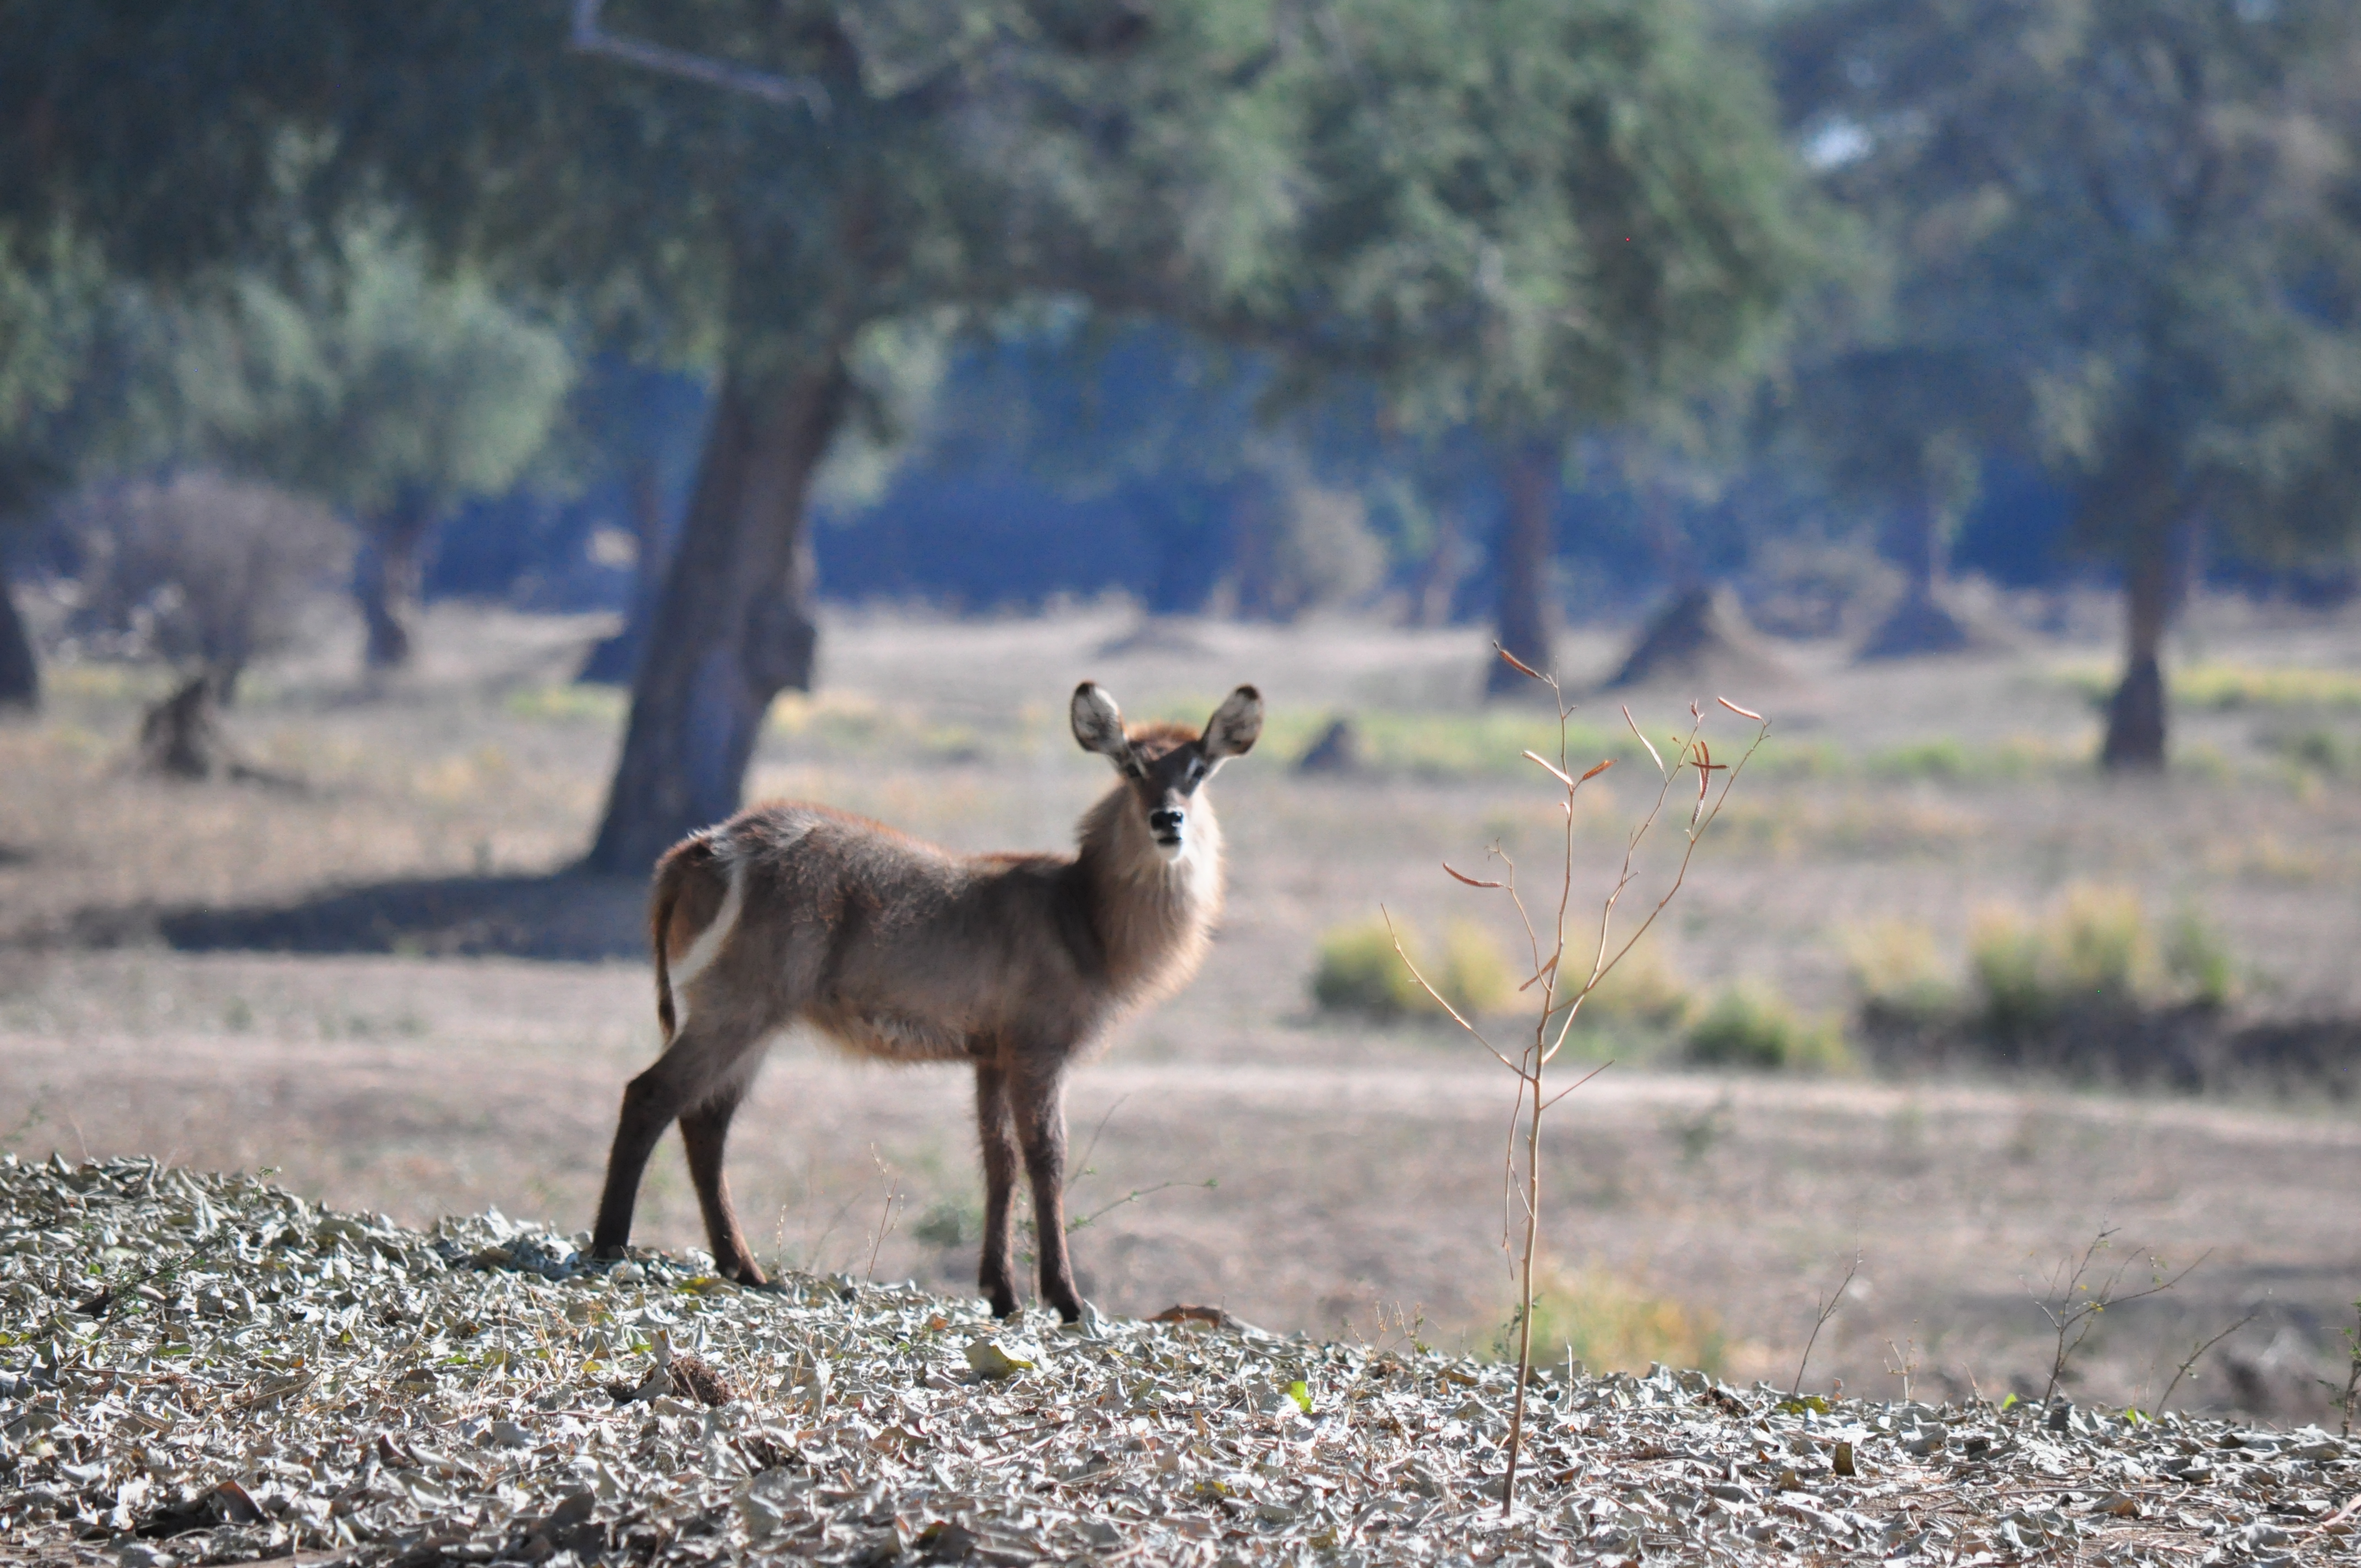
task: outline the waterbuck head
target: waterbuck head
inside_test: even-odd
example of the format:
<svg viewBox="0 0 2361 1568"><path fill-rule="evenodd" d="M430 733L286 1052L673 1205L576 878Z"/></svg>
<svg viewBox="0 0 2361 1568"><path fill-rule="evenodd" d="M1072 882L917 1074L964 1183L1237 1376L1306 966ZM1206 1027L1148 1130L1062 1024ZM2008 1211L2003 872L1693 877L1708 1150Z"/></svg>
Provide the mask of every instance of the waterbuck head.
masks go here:
<svg viewBox="0 0 2361 1568"><path fill-rule="evenodd" d="M1143 727L1137 734L1127 731L1115 701L1095 684L1087 681L1076 688L1070 709L1074 736L1084 750L1107 756L1126 778L1157 850L1167 862L1177 861L1187 852L1192 796L1226 759L1249 751L1259 735L1263 715L1261 697L1252 685L1240 685L1217 708L1199 736L1181 726L1162 724Z"/></svg>

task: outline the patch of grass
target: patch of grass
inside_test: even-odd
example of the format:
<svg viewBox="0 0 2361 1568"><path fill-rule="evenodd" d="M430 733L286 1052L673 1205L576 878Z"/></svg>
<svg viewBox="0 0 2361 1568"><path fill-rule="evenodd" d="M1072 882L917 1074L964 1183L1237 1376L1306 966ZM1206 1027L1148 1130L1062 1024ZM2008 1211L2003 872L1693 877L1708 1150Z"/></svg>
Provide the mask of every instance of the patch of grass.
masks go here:
<svg viewBox="0 0 2361 1568"><path fill-rule="evenodd" d="M1533 1360L1536 1366L1565 1363L1569 1354L1593 1372L1621 1371L1644 1372L1652 1363L1719 1375L1726 1362L1726 1336L1711 1312L1652 1292L1642 1284L1593 1262L1576 1270L1545 1262L1541 1268L1533 1307ZM1513 1332L1503 1335L1504 1343L1513 1343Z"/></svg>
<svg viewBox="0 0 2361 1568"><path fill-rule="evenodd" d="M1971 746L1954 737L1938 736L1881 750L1863 758L1862 769L1872 777L1894 782L1923 780L1951 784L2019 780L2048 772L2086 768L2088 760L2081 751L2036 736L2010 736L1990 745Z"/></svg>
<svg viewBox="0 0 2361 1568"><path fill-rule="evenodd" d="M2331 668L2246 665L2210 663L2188 665L2167 674L2170 700L2182 707L2213 711L2327 709L2361 711L2361 673ZM2102 710L2112 696L2119 674L2110 667L2081 665L2060 671L2055 679Z"/></svg>
<svg viewBox="0 0 2361 1568"><path fill-rule="evenodd" d="M508 692L502 698L502 709L509 717L537 722L611 727L620 723L628 708L629 694L618 687L566 683L521 688Z"/></svg>
<svg viewBox="0 0 2361 1568"><path fill-rule="evenodd" d="M1686 1056L1694 1063L1709 1066L1826 1072L1849 1069L1853 1061L1840 1029L1830 1021L1807 1019L1773 989L1758 981L1744 981L1725 991L1688 1028L1685 1040Z"/></svg>
<svg viewBox="0 0 2361 1568"><path fill-rule="evenodd" d="M2266 737L2262 743L2291 769L2334 779L2361 772L2361 740L2327 727L2316 725Z"/></svg>
<svg viewBox="0 0 2361 1568"><path fill-rule="evenodd" d="M1393 937L1381 918L1337 927L1323 938L1312 985L1313 999L1322 1011L1356 1014L1379 1021L1444 1016L1442 1010L1418 983L1395 949ZM1429 951L1409 927L1400 927L1403 945L1435 988L1466 1017L1499 1013L1511 998L1518 981L1501 948L1488 930L1471 922L1455 920L1446 927L1440 951Z"/></svg>
<svg viewBox="0 0 2361 1568"><path fill-rule="evenodd" d="M2239 968L2222 930L2192 907L2184 907L2177 914L2163 940L2163 959L2166 972L2186 998L2207 1007L2222 1008L2236 999L2239 989Z"/></svg>

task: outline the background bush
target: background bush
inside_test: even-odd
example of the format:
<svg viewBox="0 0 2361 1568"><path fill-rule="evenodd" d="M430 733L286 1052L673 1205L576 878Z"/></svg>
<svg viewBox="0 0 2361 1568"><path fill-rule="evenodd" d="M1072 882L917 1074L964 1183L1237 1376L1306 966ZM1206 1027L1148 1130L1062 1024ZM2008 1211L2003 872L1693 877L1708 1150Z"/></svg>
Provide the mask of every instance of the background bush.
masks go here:
<svg viewBox="0 0 2361 1568"><path fill-rule="evenodd" d="M1380 1021L1445 1015L1405 966L1383 919L1374 919L1334 928L1323 938L1312 986L1313 1000L1321 1011L1351 1014ZM1447 926L1440 950L1431 952L1409 926L1400 926L1402 945L1445 999L1466 1017L1499 1012L1513 995L1517 979L1499 943L1484 927L1461 919Z"/></svg>
<svg viewBox="0 0 2361 1568"><path fill-rule="evenodd" d="M1832 1021L1806 1019L1779 992L1757 981L1744 981L1725 991L1689 1028L1684 1040L1688 1060L1706 1066L1819 1071L1841 1070L1851 1066L1851 1056L1839 1026Z"/></svg>

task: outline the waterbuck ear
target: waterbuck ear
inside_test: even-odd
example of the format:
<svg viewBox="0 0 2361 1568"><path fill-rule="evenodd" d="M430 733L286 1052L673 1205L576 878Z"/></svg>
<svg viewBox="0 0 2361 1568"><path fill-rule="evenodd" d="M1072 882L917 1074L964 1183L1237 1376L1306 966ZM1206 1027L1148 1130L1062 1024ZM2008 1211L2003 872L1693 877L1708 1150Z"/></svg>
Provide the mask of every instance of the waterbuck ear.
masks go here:
<svg viewBox="0 0 2361 1568"><path fill-rule="evenodd" d="M1213 714L1203 730L1201 745L1209 763L1248 751L1257 739L1263 723L1263 705L1257 690L1250 685L1238 686Z"/></svg>
<svg viewBox="0 0 2361 1568"><path fill-rule="evenodd" d="M1085 681L1076 687L1071 705L1071 722L1075 738L1083 750L1107 756L1126 773L1136 774L1142 771L1115 701L1093 683Z"/></svg>

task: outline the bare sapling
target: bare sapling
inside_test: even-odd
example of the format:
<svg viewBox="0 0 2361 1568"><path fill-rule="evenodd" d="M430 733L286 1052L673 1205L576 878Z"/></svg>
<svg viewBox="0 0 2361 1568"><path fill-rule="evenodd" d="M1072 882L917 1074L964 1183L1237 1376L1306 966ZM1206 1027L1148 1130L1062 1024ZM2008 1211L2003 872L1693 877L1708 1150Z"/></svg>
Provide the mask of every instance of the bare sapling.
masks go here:
<svg viewBox="0 0 2361 1568"><path fill-rule="evenodd" d="M1448 1002L1418 969L1395 932L1394 949L1421 988L1516 1079L1518 1088L1504 1155L1502 1245L1518 1277L1517 1375L1501 1500L1503 1515L1512 1514L1532 1372L1533 1303L1541 1213L1541 1136L1547 1110L1611 1063L1603 1063L1562 1088L1550 1082L1547 1070L1564 1047L1584 1003L1651 927L1682 889L1693 858L1742 770L1769 731L1762 716L1719 698L1719 707L1757 724L1754 736L1735 764L1715 762L1704 736L1705 710L1692 703L1689 729L1666 758L1623 709L1628 726L1661 775L1653 799L1626 838L1620 871L1601 900L1595 930L1575 930L1575 803L1581 787L1611 768L1613 759L1601 760L1577 775L1568 751L1571 708L1556 681L1495 646L1501 662L1549 688L1556 707L1559 733L1555 762L1530 750L1521 753L1548 774L1560 792L1563 835L1559 889L1539 925L1517 883L1515 864L1496 843L1488 853L1504 868L1498 881L1470 877L1445 864L1444 870L1462 885L1505 894L1526 933L1533 968L1518 993L1534 992L1529 1026L1510 1055ZM1640 878L1639 854L1690 773L1695 779L1677 860L1663 891L1637 919L1617 923L1622 902Z"/></svg>
<svg viewBox="0 0 2361 1568"><path fill-rule="evenodd" d="M2070 1255L2052 1270L2039 1294L2027 1282L2026 1289L2054 1332L2053 1355L2040 1403L2047 1405L2065 1380L2070 1361L2107 1310L2171 1290L2210 1255L2210 1250L2177 1272L2168 1275L2160 1259L2149 1259L2155 1270L2147 1287L2127 1291L2123 1288L2123 1277L2130 1266L2128 1259L2102 1274L2100 1255L2109 1250L2119 1228L2109 1226L2103 1218L2092 1241L2078 1255Z"/></svg>
<svg viewBox="0 0 2361 1568"><path fill-rule="evenodd" d="M1819 1334L1837 1311L1858 1275L1862 1256L1857 1249L1843 1277L1829 1294L1817 1302L1815 1318L1801 1355L1790 1392L1790 1398L1799 1398L1806 1369Z"/></svg>

